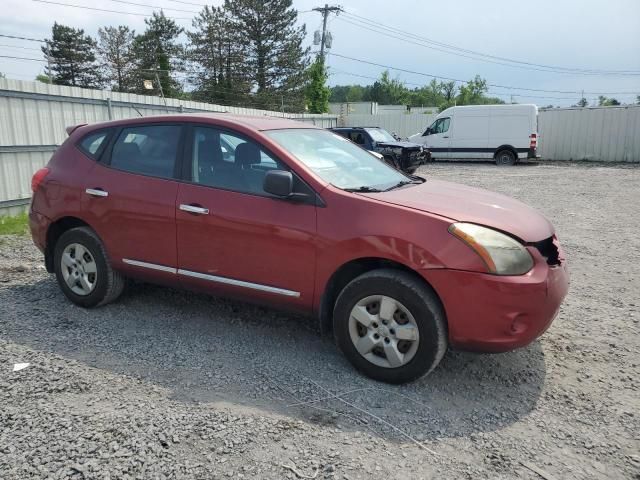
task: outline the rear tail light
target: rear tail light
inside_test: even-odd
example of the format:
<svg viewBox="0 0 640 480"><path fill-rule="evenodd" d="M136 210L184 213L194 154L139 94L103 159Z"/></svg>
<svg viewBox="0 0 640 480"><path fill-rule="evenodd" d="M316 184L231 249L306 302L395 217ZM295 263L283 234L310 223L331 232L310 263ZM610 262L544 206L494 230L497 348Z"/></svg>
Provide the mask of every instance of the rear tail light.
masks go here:
<svg viewBox="0 0 640 480"><path fill-rule="evenodd" d="M537 146L537 135L536 133L532 133L530 136L530 148L534 148L534 150Z"/></svg>
<svg viewBox="0 0 640 480"><path fill-rule="evenodd" d="M31 187L33 192L36 192L42 182L49 173L50 172L49 168L45 167L40 169L33 175L31 182Z"/></svg>

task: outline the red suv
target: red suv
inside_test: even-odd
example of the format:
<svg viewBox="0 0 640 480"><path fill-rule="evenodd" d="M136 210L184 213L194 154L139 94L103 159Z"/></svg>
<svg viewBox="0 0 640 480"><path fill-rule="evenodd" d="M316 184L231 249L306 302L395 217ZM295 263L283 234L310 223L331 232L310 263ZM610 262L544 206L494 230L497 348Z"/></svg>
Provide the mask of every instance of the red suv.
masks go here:
<svg viewBox="0 0 640 480"><path fill-rule="evenodd" d="M217 114L159 116L68 128L69 137L46 166L34 175L30 225L34 242L44 254L46 269L55 273L63 293L75 304L91 308L117 299L128 278L200 290L318 316L322 329L332 328L338 345L355 367L374 379L395 383L410 381L434 369L448 347L497 352L528 345L549 327L569 287L564 255L551 224L538 211L505 196L443 181L406 176L346 139L327 130L284 119Z"/></svg>

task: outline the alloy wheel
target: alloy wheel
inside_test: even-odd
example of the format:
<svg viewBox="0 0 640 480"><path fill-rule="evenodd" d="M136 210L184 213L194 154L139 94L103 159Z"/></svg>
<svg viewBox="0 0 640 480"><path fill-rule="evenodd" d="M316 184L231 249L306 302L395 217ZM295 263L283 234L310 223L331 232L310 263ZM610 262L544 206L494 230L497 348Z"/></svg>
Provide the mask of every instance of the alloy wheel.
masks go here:
<svg viewBox="0 0 640 480"><path fill-rule="evenodd" d="M94 258L87 248L78 243L71 243L65 247L61 257L61 272L67 286L77 295L84 296L88 295L95 289L97 277L97 266Z"/></svg>
<svg viewBox="0 0 640 480"><path fill-rule="evenodd" d="M412 360L418 350L419 338L419 330L415 319L409 310L400 302L392 297L381 295L366 296L355 304L351 312L349 320L349 332L351 340L359 354L373 364L385 368L396 368L405 365Z"/></svg>

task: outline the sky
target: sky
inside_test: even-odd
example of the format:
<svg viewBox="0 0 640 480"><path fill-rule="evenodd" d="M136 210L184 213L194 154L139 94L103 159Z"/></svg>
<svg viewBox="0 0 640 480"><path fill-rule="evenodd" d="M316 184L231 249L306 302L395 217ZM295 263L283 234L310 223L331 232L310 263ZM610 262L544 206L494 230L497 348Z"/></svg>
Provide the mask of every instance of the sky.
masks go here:
<svg viewBox="0 0 640 480"><path fill-rule="evenodd" d="M593 104L599 95L616 98L623 103L634 103L640 92L640 0L538 0L529 3L517 0L396 1L382 0L342 0L343 14L330 16L328 26L334 39L329 56L330 84L371 84L388 65L391 74L411 87L428 83L434 76L468 80L478 74L491 84L489 93L508 101L565 106L577 103L582 93ZM100 26L125 24L139 32L144 31L144 18L159 6L186 29L191 28L191 19L207 0L50 0L55 2L131 13L113 13L76 8L33 0L0 0L0 34L40 39L49 37L53 21L84 30L95 37ZM30 80L43 71L45 64L35 61L7 59L1 55L42 59L37 42L0 37L0 71L10 78ZM306 24L309 44L312 48L313 32L321 27L321 15L311 9L325 3L313 0L292 0L299 13L299 22ZM550 70L543 66L562 67L564 71ZM216 0L208 4L219 5L223 2ZM494 57L522 62L512 63ZM135 6L126 2L136 3L148 6Z"/></svg>

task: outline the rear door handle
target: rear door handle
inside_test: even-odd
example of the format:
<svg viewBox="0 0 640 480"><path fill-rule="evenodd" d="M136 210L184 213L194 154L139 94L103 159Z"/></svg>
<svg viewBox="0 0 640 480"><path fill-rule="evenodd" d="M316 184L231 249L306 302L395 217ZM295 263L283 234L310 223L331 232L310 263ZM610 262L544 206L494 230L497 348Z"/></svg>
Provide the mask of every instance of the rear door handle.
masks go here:
<svg viewBox="0 0 640 480"><path fill-rule="evenodd" d="M205 215L209 214L209 209L195 205L185 204L180 204L179 209L186 212L195 214L200 215Z"/></svg>
<svg viewBox="0 0 640 480"><path fill-rule="evenodd" d="M103 190L104 189L96 188L87 188L86 191L87 194L96 197L106 197L108 196L108 192Z"/></svg>
<svg viewBox="0 0 640 480"><path fill-rule="evenodd" d="M449 138L449 136L443 136L443 138Z"/></svg>

